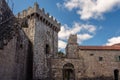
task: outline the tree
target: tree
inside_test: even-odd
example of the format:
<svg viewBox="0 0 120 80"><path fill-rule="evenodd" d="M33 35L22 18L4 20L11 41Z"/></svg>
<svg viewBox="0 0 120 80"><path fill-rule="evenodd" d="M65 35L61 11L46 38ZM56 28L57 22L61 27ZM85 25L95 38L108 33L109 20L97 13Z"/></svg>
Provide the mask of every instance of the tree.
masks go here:
<svg viewBox="0 0 120 80"><path fill-rule="evenodd" d="M58 57L65 57L65 53L64 53L61 51L58 52Z"/></svg>

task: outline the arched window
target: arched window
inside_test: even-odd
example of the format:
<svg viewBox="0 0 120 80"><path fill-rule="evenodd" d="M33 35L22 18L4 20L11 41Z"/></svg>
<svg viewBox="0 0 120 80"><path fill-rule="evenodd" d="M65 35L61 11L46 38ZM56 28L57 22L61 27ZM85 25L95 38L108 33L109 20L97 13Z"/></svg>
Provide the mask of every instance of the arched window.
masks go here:
<svg viewBox="0 0 120 80"><path fill-rule="evenodd" d="M66 64L62 67L65 68L72 68L73 69L74 68L73 64L69 63Z"/></svg>
<svg viewBox="0 0 120 80"><path fill-rule="evenodd" d="M119 80L119 71L120 70L116 69L114 71L114 80Z"/></svg>
<svg viewBox="0 0 120 80"><path fill-rule="evenodd" d="M50 52L50 47L47 43L46 46L45 50L46 54L49 54Z"/></svg>

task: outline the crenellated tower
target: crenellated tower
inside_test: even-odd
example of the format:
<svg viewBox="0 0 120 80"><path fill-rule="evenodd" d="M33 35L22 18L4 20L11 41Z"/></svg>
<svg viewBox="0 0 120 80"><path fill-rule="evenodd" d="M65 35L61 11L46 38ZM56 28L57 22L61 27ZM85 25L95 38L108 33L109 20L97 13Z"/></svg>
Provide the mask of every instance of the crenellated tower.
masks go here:
<svg viewBox="0 0 120 80"><path fill-rule="evenodd" d="M30 6L27 10L23 10L23 12L22 13L18 13L17 17L20 21L21 26L22 24L22 29L23 29L30 40L30 41L33 45L33 80L44 80L48 79L50 80L51 78L51 65L50 61L53 56L54 58L54 56L58 51L57 52L58 48L58 33L60 30L60 23L58 23L56 19L53 18L53 16L50 16L49 13L45 13L44 8L40 9L38 4L36 3L35 3L33 8L31 7Z"/></svg>

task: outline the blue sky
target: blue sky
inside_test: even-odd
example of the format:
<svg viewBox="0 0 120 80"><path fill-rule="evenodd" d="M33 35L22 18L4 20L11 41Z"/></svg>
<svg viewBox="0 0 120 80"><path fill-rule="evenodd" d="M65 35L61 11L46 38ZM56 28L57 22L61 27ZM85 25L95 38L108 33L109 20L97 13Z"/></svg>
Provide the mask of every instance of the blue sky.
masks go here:
<svg viewBox="0 0 120 80"><path fill-rule="evenodd" d="M7 0L12 9L12 6L11 1L13 1L14 5L13 10L15 15L23 10L26 9L30 6L34 7L33 6L35 1L36 2L37 1L40 7L45 9L45 12L48 12L58 20L61 24L61 30L59 33L59 49L64 49L66 45L67 40L70 34L78 34L78 41L79 45L112 45L118 43L120 43L120 0Z"/></svg>

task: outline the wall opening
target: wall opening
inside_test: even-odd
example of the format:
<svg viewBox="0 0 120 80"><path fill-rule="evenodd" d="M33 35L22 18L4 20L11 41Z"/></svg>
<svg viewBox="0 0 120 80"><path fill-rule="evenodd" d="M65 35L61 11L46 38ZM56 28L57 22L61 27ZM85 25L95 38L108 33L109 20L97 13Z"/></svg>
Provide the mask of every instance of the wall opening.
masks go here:
<svg viewBox="0 0 120 80"><path fill-rule="evenodd" d="M119 71L120 70L116 69L114 71L114 80L119 80Z"/></svg>
<svg viewBox="0 0 120 80"><path fill-rule="evenodd" d="M103 57L99 57L99 61L103 61Z"/></svg>
<svg viewBox="0 0 120 80"><path fill-rule="evenodd" d="M50 52L50 47L47 43L46 46L45 50L46 54L49 54Z"/></svg>
<svg viewBox="0 0 120 80"><path fill-rule="evenodd" d="M68 63L64 65L63 68L63 80L75 80L75 73L74 66L70 63Z"/></svg>
<svg viewBox="0 0 120 80"><path fill-rule="evenodd" d="M27 75L26 80L33 80L33 46L31 42L29 41L28 47L27 60L27 66L26 73Z"/></svg>

